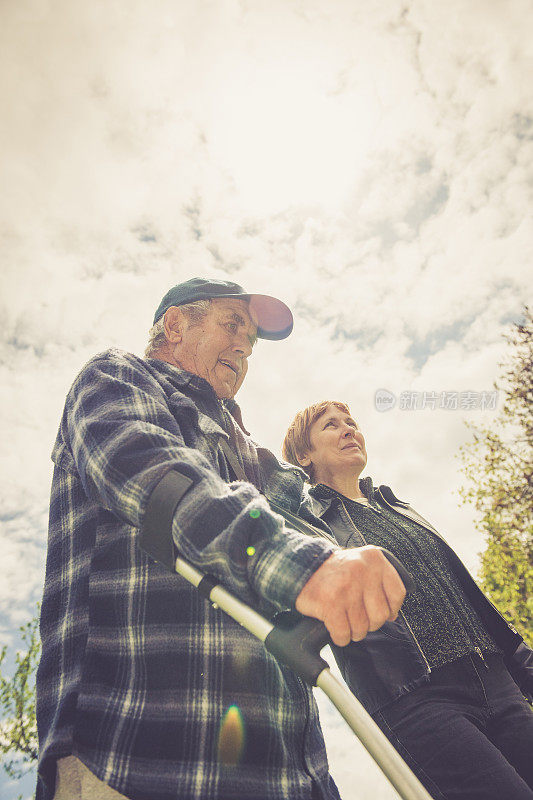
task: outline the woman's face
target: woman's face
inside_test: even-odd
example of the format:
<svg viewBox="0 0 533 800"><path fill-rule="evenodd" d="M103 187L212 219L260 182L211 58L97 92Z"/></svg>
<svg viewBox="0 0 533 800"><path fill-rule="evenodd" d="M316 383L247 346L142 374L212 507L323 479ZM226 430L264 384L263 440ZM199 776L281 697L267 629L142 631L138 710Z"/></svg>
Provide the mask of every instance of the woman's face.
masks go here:
<svg viewBox="0 0 533 800"><path fill-rule="evenodd" d="M347 474L358 477L366 465L367 457L364 438L356 423L349 414L330 403L326 410L312 425L310 429L311 450L299 461L304 466L312 466L314 482L326 482L328 477L343 474Z"/></svg>

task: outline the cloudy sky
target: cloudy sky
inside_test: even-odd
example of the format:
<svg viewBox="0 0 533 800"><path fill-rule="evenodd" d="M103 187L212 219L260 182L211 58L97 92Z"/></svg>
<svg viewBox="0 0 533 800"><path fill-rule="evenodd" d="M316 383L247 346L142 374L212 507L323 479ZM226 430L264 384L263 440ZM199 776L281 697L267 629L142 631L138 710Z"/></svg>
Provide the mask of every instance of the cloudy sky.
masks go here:
<svg viewBox="0 0 533 800"><path fill-rule="evenodd" d="M112 345L142 354L154 310L170 285L197 275L233 279L251 290L275 294L293 306L295 333L284 343L259 342L239 398L247 425L256 438L278 452L287 425L299 408L324 397L346 400L367 436L370 475L389 485L438 525L473 571L482 543L469 508L459 507L458 448L470 438L464 421L489 424L498 410L492 391L506 347L502 335L531 296L533 120L533 5L531 0L218 0L3 0L0 11L1 295L0 382L2 421L0 636L8 644L42 592L51 450L66 390L89 356ZM393 796L329 708L323 707L332 767L347 800ZM377 391L396 402L376 408Z"/></svg>

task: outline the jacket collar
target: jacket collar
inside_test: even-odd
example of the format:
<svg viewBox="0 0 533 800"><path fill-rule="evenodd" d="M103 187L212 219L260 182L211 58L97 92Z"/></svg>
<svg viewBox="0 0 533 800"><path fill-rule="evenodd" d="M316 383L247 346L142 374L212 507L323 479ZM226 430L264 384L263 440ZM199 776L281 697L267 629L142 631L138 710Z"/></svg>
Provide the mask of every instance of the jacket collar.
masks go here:
<svg viewBox="0 0 533 800"><path fill-rule="evenodd" d="M309 495L312 499L314 512L321 517L325 514L333 503L340 503L343 496L332 488L321 484L316 484L309 489ZM385 485L380 485L378 489L374 486L372 478L369 475L359 480L359 487L364 496L369 500L377 499L381 496L387 503L404 508L409 508L409 504L397 498L391 488Z"/></svg>

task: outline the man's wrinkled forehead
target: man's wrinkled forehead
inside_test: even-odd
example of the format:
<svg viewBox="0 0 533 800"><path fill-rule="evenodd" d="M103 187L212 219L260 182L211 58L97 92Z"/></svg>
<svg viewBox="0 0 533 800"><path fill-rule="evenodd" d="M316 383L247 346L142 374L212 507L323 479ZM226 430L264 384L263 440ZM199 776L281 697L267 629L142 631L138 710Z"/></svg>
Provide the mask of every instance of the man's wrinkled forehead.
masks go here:
<svg viewBox="0 0 533 800"><path fill-rule="evenodd" d="M245 321L257 326L257 320L253 318L250 310L248 301L243 299L233 298L213 298L211 302L217 311L234 311L242 316Z"/></svg>
<svg viewBox="0 0 533 800"><path fill-rule="evenodd" d="M248 301L235 298L213 298L212 301L213 306L217 313L226 313L232 315L236 321L249 326L251 335L257 340L257 330L258 322L256 316L250 308Z"/></svg>

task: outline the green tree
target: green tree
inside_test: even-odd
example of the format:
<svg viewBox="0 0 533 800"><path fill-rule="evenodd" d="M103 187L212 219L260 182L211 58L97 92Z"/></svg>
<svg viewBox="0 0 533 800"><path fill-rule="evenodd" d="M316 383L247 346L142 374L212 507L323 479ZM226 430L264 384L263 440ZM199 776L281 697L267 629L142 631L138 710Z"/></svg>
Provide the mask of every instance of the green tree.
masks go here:
<svg viewBox="0 0 533 800"><path fill-rule="evenodd" d="M502 377L495 386L504 397L503 406L490 427L469 426L473 432L473 440L461 449L462 470L470 481L461 491L462 500L472 504L478 513L477 527L485 536L487 546L481 554L480 580L481 586L503 615L516 626L529 644L533 646L533 357L533 318L529 309L525 306L523 323L514 324L510 333L506 337L511 349L509 359L500 365L504 370Z"/></svg>
<svg viewBox="0 0 533 800"><path fill-rule="evenodd" d="M0 724L0 752L5 770L10 777L19 779L27 772L38 758L38 746L35 711L35 673L40 654L40 642L38 628L39 620L38 613L33 619L19 628L22 642L24 647L16 653L13 675L9 678L4 676L1 669L7 652L7 646L0 653L0 706L2 713Z"/></svg>

